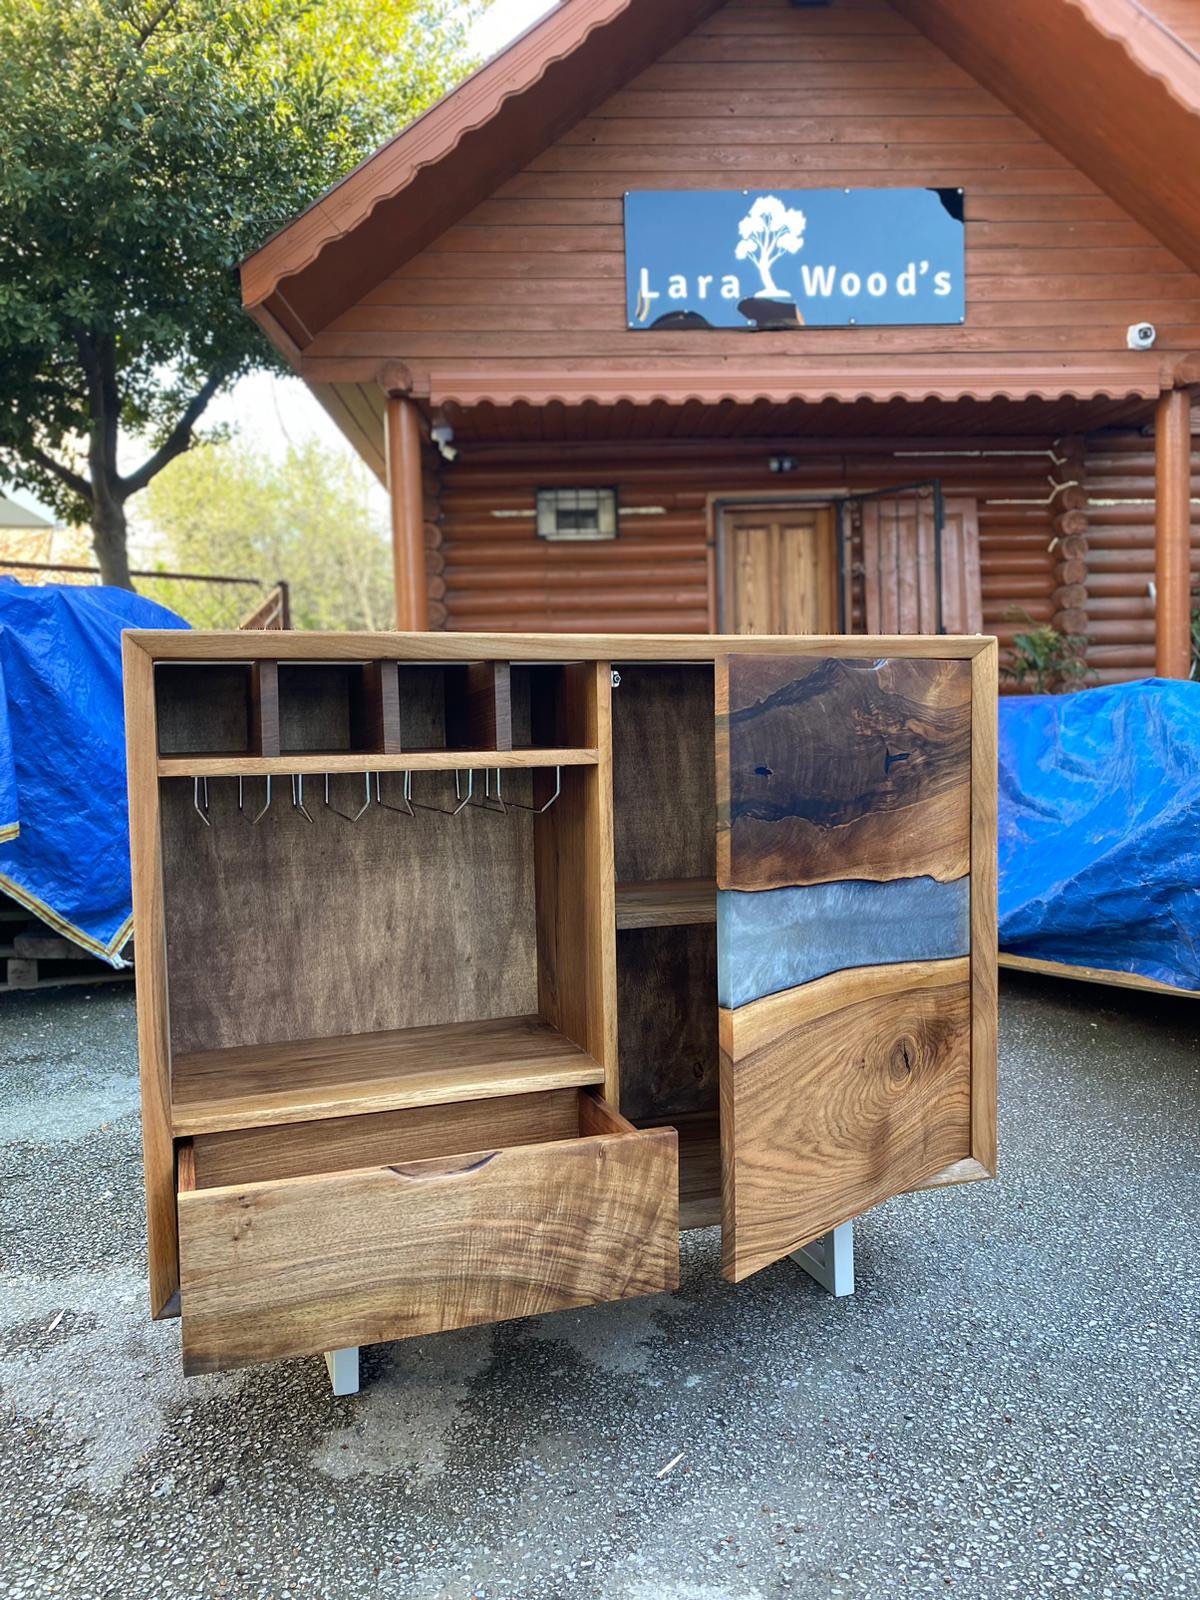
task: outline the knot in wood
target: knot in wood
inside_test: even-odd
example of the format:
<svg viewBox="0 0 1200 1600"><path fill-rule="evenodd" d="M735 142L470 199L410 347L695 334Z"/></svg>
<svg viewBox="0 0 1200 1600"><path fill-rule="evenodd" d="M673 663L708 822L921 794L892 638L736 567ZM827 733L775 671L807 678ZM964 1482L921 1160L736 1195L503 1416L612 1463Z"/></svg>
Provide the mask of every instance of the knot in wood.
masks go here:
<svg viewBox="0 0 1200 1600"><path fill-rule="evenodd" d="M893 1082L899 1084L905 1083L911 1078L917 1058L917 1047L915 1042L910 1036L903 1036L894 1043L889 1056L888 1065L889 1075Z"/></svg>

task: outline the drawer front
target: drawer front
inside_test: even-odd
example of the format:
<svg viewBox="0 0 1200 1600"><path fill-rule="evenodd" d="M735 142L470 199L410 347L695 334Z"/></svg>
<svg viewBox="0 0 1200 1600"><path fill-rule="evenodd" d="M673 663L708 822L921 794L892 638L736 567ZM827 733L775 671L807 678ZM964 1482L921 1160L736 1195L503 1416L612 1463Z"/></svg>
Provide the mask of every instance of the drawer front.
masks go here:
<svg viewBox="0 0 1200 1600"><path fill-rule="evenodd" d="M678 1283L678 1155L674 1130L636 1131L597 1100L596 1117L625 1131L402 1163L398 1165L184 1191L178 1195L184 1371L192 1374L282 1357L419 1335L673 1289Z"/></svg>

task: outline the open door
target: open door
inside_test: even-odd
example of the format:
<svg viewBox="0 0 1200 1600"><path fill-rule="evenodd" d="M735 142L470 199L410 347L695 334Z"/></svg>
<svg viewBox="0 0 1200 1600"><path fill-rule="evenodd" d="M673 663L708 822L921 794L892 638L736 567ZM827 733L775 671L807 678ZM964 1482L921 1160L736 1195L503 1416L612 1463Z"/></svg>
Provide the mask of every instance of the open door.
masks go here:
<svg viewBox="0 0 1200 1600"><path fill-rule="evenodd" d="M971 928L973 659L835 658L817 655L730 655L716 662L717 855L723 1271L736 1282L897 1193L934 1183L989 1176L994 1165L995 1044L975 1013L991 1004L989 985L972 985ZM981 911L991 891L991 872L981 860Z"/></svg>

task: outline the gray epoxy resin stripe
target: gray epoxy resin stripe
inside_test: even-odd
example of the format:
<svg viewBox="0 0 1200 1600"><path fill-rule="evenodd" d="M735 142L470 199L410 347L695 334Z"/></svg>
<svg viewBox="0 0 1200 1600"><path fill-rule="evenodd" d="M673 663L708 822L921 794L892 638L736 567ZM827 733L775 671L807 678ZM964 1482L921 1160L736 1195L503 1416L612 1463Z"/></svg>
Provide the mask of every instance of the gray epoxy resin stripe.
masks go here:
<svg viewBox="0 0 1200 1600"><path fill-rule="evenodd" d="M969 875L946 883L924 877L885 882L854 880L760 891L718 891L718 985L720 1006L735 1008L841 970L865 966L966 956L969 948Z"/></svg>

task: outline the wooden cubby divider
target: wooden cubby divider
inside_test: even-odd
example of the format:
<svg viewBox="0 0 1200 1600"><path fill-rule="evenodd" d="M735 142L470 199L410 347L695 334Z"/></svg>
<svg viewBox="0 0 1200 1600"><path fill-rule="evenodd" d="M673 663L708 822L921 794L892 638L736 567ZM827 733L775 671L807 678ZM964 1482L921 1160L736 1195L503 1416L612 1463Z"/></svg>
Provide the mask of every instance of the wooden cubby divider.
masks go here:
<svg viewBox="0 0 1200 1600"><path fill-rule="evenodd" d="M513 745L511 683L510 667L507 662L458 663L447 668L445 678L446 716L446 744L448 749L510 750Z"/></svg>
<svg viewBox="0 0 1200 1600"><path fill-rule="evenodd" d="M249 684L249 733L248 746L251 753L263 756L277 756L280 752L280 725L278 665L273 659L251 662Z"/></svg>

